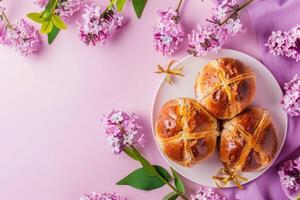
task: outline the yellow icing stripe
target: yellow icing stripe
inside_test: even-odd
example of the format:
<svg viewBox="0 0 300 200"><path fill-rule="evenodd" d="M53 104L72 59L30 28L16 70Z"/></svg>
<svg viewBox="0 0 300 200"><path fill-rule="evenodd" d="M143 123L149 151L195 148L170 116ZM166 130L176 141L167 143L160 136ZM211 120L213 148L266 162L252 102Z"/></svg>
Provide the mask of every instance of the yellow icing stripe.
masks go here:
<svg viewBox="0 0 300 200"><path fill-rule="evenodd" d="M217 68L218 75L221 81L221 85L224 87L225 91L227 94L229 102L231 102L233 98L232 99L232 95L231 90L225 77L225 71L222 69L221 69L217 60L213 60L212 62L211 60L211 64L216 70Z"/></svg>
<svg viewBox="0 0 300 200"><path fill-rule="evenodd" d="M225 72L220 66L217 60L214 60L210 62L211 66L217 70L218 76L221 82L222 83L218 83L214 86L213 86L211 90L206 93L208 94L201 98L201 100L208 96L210 93L222 87L224 87L224 89L228 97L229 102L232 103L233 103L233 99L234 100L232 91L229 85L233 83L251 78L255 78L255 74L252 72L248 72L234 77L228 80L226 78ZM198 88L200 88L200 84L198 81Z"/></svg>
<svg viewBox="0 0 300 200"><path fill-rule="evenodd" d="M228 80L227 83L228 84L229 84L243 80L245 80L251 78L255 78L255 74L251 72L249 73L247 73L241 74L233 78Z"/></svg>
<svg viewBox="0 0 300 200"><path fill-rule="evenodd" d="M262 129L264 128L267 123L269 118L269 114L265 111L264 111L263 115L255 131L253 136L249 133L244 130L240 129L239 127L235 127L239 132L242 138L247 141L247 143L243 149L240 155L240 160L235 164L233 168L236 170L242 170L242 167L245 163L249 153L253 149L257 152L258 152L261 158L261 164L263 165L269 162L269 158L262 148L260 146L258 143L262 133L263 133Z"/></svg>

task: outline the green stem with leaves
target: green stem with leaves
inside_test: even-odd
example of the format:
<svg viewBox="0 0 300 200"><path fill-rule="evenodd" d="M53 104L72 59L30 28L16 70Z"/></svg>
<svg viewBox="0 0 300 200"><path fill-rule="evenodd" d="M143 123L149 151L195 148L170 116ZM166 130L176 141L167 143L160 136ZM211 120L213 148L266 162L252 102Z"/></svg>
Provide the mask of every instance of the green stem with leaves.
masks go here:
<svg viewBox="0 0 300 200"><path fill-rule="evenodd" d="M185 200L189 200L184 194L179 191L171 184L170 184L168 180L167 180L159 173L155 169L152 164L149 163L139 152L132 144L131 147L135 155L129 154L130 150L126 147L125 153L132 158L138 161L140 161L143 167L149 167L150 164L153 168L153 173L164 183L169 187L179 196L183 199Z"/></svg>
<svg viewBox="0 0 300 200"><path fill-rule="evenodd" d="M222 22L221 21L219 25L221 26L225 24L230 18L232 18L240 11L254 1L256 0L249 0L247 1L238 8L224 20Z"/></svg>

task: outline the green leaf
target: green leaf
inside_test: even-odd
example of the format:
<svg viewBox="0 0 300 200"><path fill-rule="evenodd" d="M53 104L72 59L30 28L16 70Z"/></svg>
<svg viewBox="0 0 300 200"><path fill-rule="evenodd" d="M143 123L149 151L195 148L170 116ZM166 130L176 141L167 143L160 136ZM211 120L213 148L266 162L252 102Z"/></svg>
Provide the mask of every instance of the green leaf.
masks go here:
<svg viewBox="0 0 300 200"><path fill-rule="evenodd" d="M122 11L124 6L126 2L126 0L117 0L116 5L117 10L120 12Z"/></svg>
<svg viewBox="0 0 300 200"><path fill-rule="evenodd" d="M162 199L165 200L176 200L177 199L179 195L175 192L172 192L168 194Z"/></svg>
<svg viewBox="0 0 300 200"><path fill-rule="evenodd" d="M53 27L53 25L52 20L48 20L50 21L44 21L41 28L41 33L47 34L51 32Z"/></svg>
<svg viewBox="0 0 300 200"><path fill-rule="evenodd" d="M66 25L61 18L57 15L52 15L53 24L58 28L61 29L65 29L68 27Z"/></svg>
<svg viewBox="0 0 300 200"><path fill-rule="evenodd" d="M43 23L44 22L44 18L42 17L42 13L32 12L34 13L29 13L28 12L27 17L35 22L39 23Z"/></svg>
<svg viewBox="0 0 300 200"><path fill-rule="evenodd" d="M175 185L178 191L182 194L185 192L185 188L183 183L180 177L176 171L172 168L171 169L175 182Z"/></svg>
<svg viewBox="0 0 300 200"><path fill-rule="evenodd" d="M52 44L53 42L57 36L60 30L61 29L59 29L54 25L50 33L48 33L48 44Z"/></svg>
<svg viewBox="0 0 300 200"><path fill-rule="evenodd" d="M135 160L139 161L139 160L135 153L134 153L132 148L126 147L125 146L124 152L130 157Z"/></svg>
<svg viewBox="0 0 300 200"><path fill-rule="evenodd" d="M132 172L127 176L118 182L117 185L128 185L135 188L143 190L151 190L156 189L162 187L165 183L157 176L151 176L145 168L139 168Z"/></svg>
<svg viewBox="0 0 300 200"><path fill-rule="evenodd" d="M145 170L147 170L148 173L153 176L158 175L158 173L153 165L151 165L149 161L148 161L134 148L132 148L132 150L135 155L135 156L139 161Z"/></svg>
<svg viewBox="0 0 300 200"><path fill-rule="evenodd" d="M134 159L139 161L143 167L148 173L149 175L154 176L161 176L166 182L170 181L172 177L171 176L167 170L160 166L150 164L150 162L145 159L135 148L131 148L130 156Z"/></svg>
<svg viewBox="0 0 300 200"><path fill-rule="evenodd" d="M153 165L158 173L168 182L172 179L172 178L168 171L162 167L157 165Z"/></svg>
<svg viewBox="0 0 300 200"><path fill-rule="evenodd" d="M137 17L140 19L142 15L144 9L147 2L147 0L132 0L132 3Z"/></svg>
<svg viewBox="0 0 300 200"><path fill-rule="evenodd" d="M56 0L50 0L46 6L45 9L49 10L54 9L52 8L56 5L54 5L56 2Z"/></svg>

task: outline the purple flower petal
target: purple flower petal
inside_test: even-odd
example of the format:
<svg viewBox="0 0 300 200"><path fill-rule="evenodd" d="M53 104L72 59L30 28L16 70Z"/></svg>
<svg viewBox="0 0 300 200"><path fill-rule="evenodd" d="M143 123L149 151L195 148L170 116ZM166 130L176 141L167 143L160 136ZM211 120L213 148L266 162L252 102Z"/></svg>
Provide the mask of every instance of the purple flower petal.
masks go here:
<svg viewBox="0 0 300 200"><path fill-rule="evenodd" d="M137 121L138 117L134 114L128 113L121 111L117 110L113 110L113 111L104 116L103 121L105 128L107 138L114 154L118 154L122 153L126 145L131 145L138 144L142 146L143 146L143 134L139 134L138 129L142 128L141 127L138 123Z"/></svg>
<svg viewBox="0 0 300 200"><path fill-rule="evenodd" d="M179 20L179 18L178 13L172 8L167 9L169 10L160 10L157 12L159 17L159 21L153 28L153 39L154 45L153 45L156 50L164 55L172 55L177 49L179 45L183 40L184 34L182 26Z"/></svg>

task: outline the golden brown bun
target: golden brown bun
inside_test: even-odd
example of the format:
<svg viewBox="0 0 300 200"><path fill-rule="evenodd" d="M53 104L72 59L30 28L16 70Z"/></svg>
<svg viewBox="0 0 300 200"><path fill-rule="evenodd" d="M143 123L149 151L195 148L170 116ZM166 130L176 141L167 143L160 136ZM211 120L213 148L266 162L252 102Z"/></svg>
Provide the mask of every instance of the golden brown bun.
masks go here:
<svg viewBox="0 0 300 200"><path fill-rule="evenodd" d="M240 61L230 58L220 58L212 61L202 68L200 72L197 77L194 87L197 100L215 117L221 119L229 119L234 117L245 109L246 107L250 105L255 95L256 82L254 73Z"/></svg>
<svg viewBox="0 0 300 200"><path fill-rule="evenodd" d="M157 140L164 154L168 156L172 160L184 166L189 167L210 156L215 151L216 145L216 138L219 133L217 130L217 120L212 116L195 100L187 98L178 98L167 102L161 109L157 117L155 127Z"/></svg>
<svg viewBox="0 0 300 200"><path fill-rule="evenodd" d="M224 165L232 169L240 171L249 172L266 167L271 161L274 157L277 149L277 138L275 129L271 120L271 117L267 111L257 107L250 107L245 109L241 114L229 121L226 121L223 125L223 129L221 133L220 148L220 158Z"/></svg>

